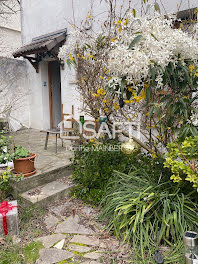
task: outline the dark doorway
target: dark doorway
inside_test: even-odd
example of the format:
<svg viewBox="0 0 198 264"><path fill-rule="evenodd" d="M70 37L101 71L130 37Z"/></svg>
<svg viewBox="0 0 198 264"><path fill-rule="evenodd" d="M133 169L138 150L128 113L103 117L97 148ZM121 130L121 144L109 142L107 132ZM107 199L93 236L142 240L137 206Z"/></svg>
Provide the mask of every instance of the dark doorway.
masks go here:
<svg viewBox="0 0 198 264"><path fill-rule="evenodd" d="M58 125L61 121L61 82L60 69L60 65L58 61L51 61L53 62L49 62L48 70L49 78L49 95L50 115L50 128L57 128Z"/></svg>

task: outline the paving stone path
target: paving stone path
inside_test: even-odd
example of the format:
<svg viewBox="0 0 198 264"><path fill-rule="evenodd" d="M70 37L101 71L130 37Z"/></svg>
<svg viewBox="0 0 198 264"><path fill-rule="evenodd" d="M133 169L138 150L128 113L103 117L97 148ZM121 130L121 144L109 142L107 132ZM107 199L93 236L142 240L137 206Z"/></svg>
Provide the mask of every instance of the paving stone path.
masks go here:
<svg viewBox="0 0 198 264"><path fill-rule="evenodd" d="M39 241L43 244L43 248L40 251L40 256L36 263L37 264L53 264L57 263L59 264L70 263L81 264L118 263L125 263L123 262L112 262L108 260L107 255L111 257L111 253L117 256L123 252L118 241L111 237L102 235L100 227L96 227L91 219L90 215L93 214L92 208L86 206L81 210L82 214L79 216L74 210L71 215L65 217L65 208L69 208L73 205L69 203L62 205L50 208L49 213L44 220L47 228L50 232L50 235L37 238L34 241Z"/></svg>

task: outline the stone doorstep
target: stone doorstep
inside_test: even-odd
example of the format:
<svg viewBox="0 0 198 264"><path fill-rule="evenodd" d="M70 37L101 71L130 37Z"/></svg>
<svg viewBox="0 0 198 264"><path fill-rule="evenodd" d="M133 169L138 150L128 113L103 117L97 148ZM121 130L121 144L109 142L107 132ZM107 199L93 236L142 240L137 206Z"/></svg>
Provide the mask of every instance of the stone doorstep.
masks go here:
<svg viewBox="0 0 198 264"><path fill-rule="evenodd" d="M29 177L25 177L24 179L19 182L14 181L16 180L11 180L11 184L14 189L16 193L22 193L35 188L51 182L66 176L70 176L72 174L72 170L69 167L71 163L72 162L66 162L68 163L64 166L59 167L55 169L52 169L42 173L43 172L38 172L34 175Z"/></svg>
<svg viewBox="0 0 198 264"><path fill-rule="evenodd" d="M53 181L51 182L46 184L35 189L32 189L21 194L22 199L24 200L25 204L30 205L37 205L40 207L46 207L49 203L62 198L69 194L70 190L74 185L69 186L69 185L61 183L57 181Z"/></svg>

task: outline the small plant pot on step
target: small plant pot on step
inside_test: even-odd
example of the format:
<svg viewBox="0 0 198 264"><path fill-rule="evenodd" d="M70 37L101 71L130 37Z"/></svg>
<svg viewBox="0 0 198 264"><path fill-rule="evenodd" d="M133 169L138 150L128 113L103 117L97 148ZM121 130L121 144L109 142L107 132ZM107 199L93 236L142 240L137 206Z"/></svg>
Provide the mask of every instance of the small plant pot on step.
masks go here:
<svg viewBox="0 0 198 264"><path fill-rule="evenodd" d="M36 156L36 154L32 153L30 153L30 156L25 158L14 159L13 161L14 165L13 173L16 174L22 174L27 177L28 176L30 176L36 173L35 166L34 168L34 163Z"/></svg>

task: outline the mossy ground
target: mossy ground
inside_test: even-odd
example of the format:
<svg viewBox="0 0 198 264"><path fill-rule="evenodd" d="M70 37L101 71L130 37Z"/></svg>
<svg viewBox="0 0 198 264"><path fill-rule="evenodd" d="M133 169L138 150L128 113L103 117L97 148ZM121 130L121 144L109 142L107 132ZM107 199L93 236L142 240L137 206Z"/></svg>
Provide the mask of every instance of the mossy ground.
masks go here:
<svg viewBox="0 0 198 264"><path fill-rule="evenodd" d="M33 264L38 259L39 255L39 250L43 247L41 243L39 242L32 242L29 244L25 246L17 245L13 244L10 239L10 241L6 241L7 243L7 247L5 248L0 249L0 264Z"/></svg>

